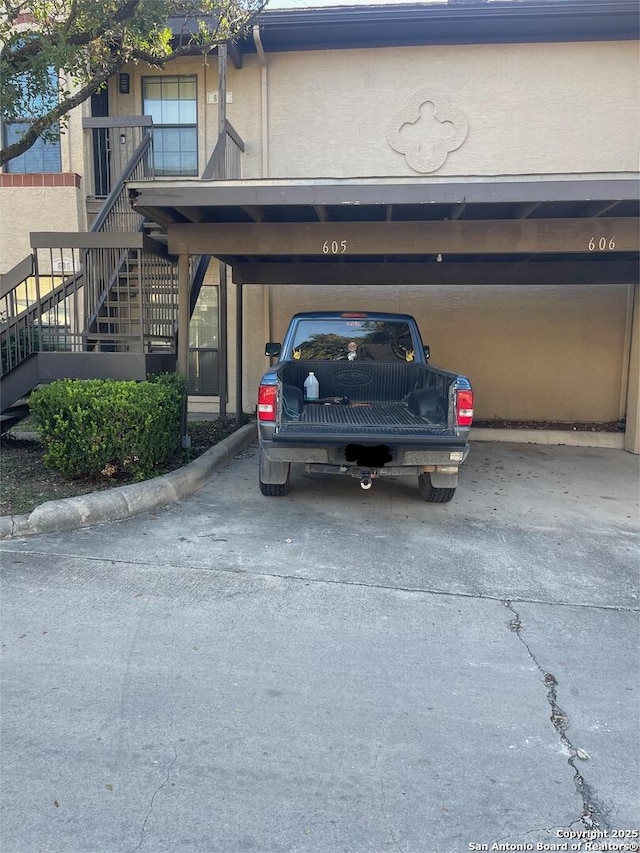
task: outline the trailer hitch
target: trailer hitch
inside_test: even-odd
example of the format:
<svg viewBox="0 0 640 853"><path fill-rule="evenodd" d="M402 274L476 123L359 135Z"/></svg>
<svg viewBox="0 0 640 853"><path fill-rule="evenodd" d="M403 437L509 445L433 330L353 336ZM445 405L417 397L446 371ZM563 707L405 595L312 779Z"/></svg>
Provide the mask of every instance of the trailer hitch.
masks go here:
<svg viewBox="0 0 640 853"><path fill-rule="evenodd" d="M367 490L371 489L373 476L369 471L363 471L361 477L360 485L363 490Z"/></svg>

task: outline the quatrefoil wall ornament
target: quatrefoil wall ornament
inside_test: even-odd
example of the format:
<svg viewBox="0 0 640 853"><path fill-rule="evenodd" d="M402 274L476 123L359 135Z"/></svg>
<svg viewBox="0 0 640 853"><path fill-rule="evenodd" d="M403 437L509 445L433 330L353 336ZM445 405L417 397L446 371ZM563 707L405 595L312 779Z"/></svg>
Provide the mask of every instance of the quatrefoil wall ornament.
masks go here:
<svg viewBox="0 0 640 853"><path fill-rule="evenodd" d="M387 129L386 138L390 146L399 153L404 155L409 166L415 171L424 174L434 172L444 164L449 154L460 147L468 135L468 122L464 114L459 110L452 109L446 97L424 90L420 90L415 92L401 110L394 115ZM432 118L438 123L423 119L423 108L429 103L433 108ZM437 123L442 125L442 135L438 132ZM452 129L447 134L445 124L451 125Z"/></svg>

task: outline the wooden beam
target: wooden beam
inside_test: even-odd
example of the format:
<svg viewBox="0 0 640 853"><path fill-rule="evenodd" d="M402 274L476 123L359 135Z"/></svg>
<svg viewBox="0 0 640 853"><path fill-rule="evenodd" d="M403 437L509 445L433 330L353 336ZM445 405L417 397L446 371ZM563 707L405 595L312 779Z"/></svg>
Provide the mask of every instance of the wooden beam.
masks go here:
<svg viewBox="0 0 640 853"><path fill-rule="evenodd" d="M263 209L258 207L252 206L242 206L240 209L254 222L262 222L264 219L264 213Z"/></svg>
<svg viewBox="0 0 640 853"><path fill-rule="evenodd" d="M182 207L176 207L175 210L188 221L199 223L205 221L206 217L206 209L199 207L190 207L186 208Z"/></svg>
<svg viewBox="0 0 640 853"><path fill-rule="evenodd" d="M366 255L490 254L575 253L590 251L595 255L637 251L639 247L639 219L629 217L600 219L490 220L406 222L285 223L235 224L220 223L176 224L168 226L169 251L173 254L212 254L216 256L256 256L283 255L328 256L344 260L351 256Z"/></svg>
<svg viewBox="0 0 640 853"><path fill-rule="evenodd" d="M589 215L595 217L599 217L603 215L619 205L621 202L617 200L603 203L596 203L592 204L589 208Z"/></svg>
<svg viewBox="0 0 640 853"><path fill-rule="evenodd" d="M527 219L537 208L541 206L541 201L532 203L521 205L518 211L518 218Z"/></svg>
<svg viewBox="0 0 640 853"><path fill-rule="evenodd" d="M106 249L115 248L143 248L143 232L113 232L30 232L30 239L31 247L35 249L66 248L102 248Z"/></svg>
<svg viewBox="0 0 640 853"><path fill-rule="evenodd" d="M362 263L318 262L280 263L270 262L234 264L233 281L237 284L287 285L341 285L389 286L440 285L582 285L631 284L639 280L639 268L636 262L608 260L599 262L589 261L581 263L570 262L494 263L436 263L432 262Z"/></svg>

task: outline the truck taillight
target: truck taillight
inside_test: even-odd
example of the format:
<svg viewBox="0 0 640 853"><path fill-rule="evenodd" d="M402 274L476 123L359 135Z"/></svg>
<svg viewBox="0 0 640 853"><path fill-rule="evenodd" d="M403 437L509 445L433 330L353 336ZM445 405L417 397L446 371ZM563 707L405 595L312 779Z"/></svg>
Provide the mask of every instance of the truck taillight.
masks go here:
<svg viewBox="0 0 640 853"><path fill-rule="evenodd" d="M276 411L277 389L277 385L260 385L258 395L258 419L261 421L268 421L275 422L276 418Z"/></svg>
<svg viewBox="0 0 640 853"><path fill-rule="evenodd" d="M456 393L456 418L458 426L471 426L473 419L474 411L473 407L474 403L472 390L458 390Z"/></svg>

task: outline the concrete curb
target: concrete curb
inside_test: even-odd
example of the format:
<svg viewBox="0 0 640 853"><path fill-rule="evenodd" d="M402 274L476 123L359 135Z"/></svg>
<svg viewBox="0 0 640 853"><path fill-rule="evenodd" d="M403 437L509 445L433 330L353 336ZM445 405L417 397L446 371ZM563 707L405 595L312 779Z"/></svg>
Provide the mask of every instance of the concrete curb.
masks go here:
<svg viewBox="0 0 640 853"><path fill-rule="evenodd" d="M0 516L0 539L5 539L73 530L130 517L173 503L200 490L215 471L231 462L235 456L257 438L257 424L253 422L245 426L204 453L188 465L162 476L143 482L114 488L110 490L56 501L49 501L37 507L28 515Z"/></svg>
<svg viewBox="0 0 640 853"><path fill-rule="evenodd" d="M555 445L606 448L624 450L624 433L600 432L564 430L537 430L517 429L477 428L471 427L470 441L489 441L513 443L530 443L550 446Z"/></svg>

